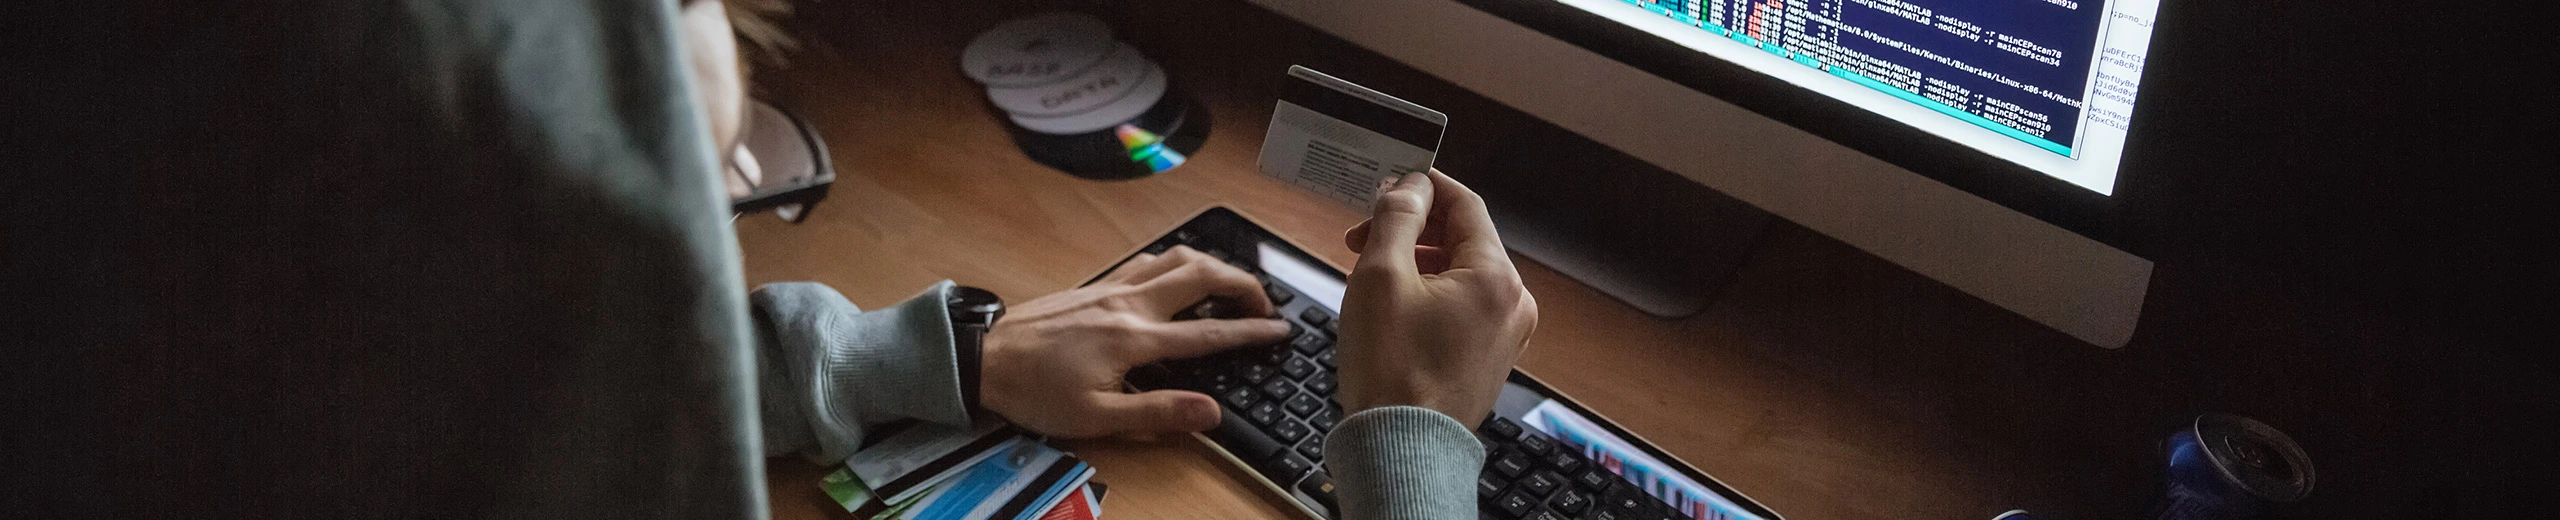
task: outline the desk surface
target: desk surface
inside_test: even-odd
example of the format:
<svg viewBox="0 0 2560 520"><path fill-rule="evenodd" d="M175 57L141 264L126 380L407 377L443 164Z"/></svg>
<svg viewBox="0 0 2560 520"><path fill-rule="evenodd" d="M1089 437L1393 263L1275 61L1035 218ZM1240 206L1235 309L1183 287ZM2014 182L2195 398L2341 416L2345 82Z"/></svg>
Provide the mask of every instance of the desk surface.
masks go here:
<svg viewBox="0 0 2560 520"><path fill-rule="evenodd" d="M2405 477L2342 468L2411 465L2431 455L2386 448L2429 431L2391 425L2427 418L2373 394L2398 391L2404 377L2454 370L2444 363L2412 365L2366 338L2413 339L2408 331L2290 298L2224 294L2213 289L2244 281L2220 271L2186 270L2164 260L2141 335L2121 352L2092 348L1826 238L1781 225L1705 313L1681 320L1653 319L1524 258L1518 262L1545 315L1521 366L1793 519L1984 518L2017 507L2061 518L2121 517L2138 510L2157 490L2156 444L2180 419L2210 409L2252 414L2295 433L2324 467L2313 511L2347 511L2412 501ZM1039 166L1016 152L977 88L956 70L957 51L977 30L1045 4L839 1L804 4L794 21L809 45L787 68L758 76L760 95L797 109L825 135L840 173L829 199L802 225L752 215L737 222L749 284L809 279L830 284L861 306L883 306L947 278L1023 299L1068 288L1210 204L1237 208L1338 264L1353 260L1337 237L1361 215L1261 177L1253 166L1279 73L1290 63L1413 75L1405 69L1254 7L1228 2L1108 2L1077 4L1104 17L1211 109L1216 122L1208 142L1187 165L1153 178L1111 182L1080 180ZM1114 491L1107 510L1111 518L1256 518L1284 516L1270 499L1188 439L1076 442ZM775 459L768 475L778 518L847 518L815 488L822 469L793 459ZM2294 363L2326 348L2364 356L2358 363Z"/></svg>

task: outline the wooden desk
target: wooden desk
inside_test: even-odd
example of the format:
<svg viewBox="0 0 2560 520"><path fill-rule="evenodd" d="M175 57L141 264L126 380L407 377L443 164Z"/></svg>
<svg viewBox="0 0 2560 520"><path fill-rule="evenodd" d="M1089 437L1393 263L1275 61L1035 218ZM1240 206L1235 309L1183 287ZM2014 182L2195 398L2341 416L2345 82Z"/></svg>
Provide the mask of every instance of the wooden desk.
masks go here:
<svg viewBox="0 0 2560 520"><path fill-rule="evenodd" d="M2244 273L2182 258L2163 258L2142 332L2120 352L2092 348L1824 237L1781 225L1704 314L1677 321L1652 319L1524 258L1519 263L1545 314L1522 366L1793 519L1986 518L2010 508L2028 508L2051 518L2125 518L2158 493L2157 442L2183 418L2211 409L2251 414L2289 431L2311 449L2323 477L2305 516L2329 517L2406 507L2425 498L2416 483L2458 467L2496 477L2531 469L2491 453L2411 446L2460 443L2469 429L2552 425L2546 414L2526 421L2468 421L2464 431L2411 425L2479 416L2416 405L2481 396L2463 411L2553 399L2549 386L2439 389L2412 382L2480 374L2461 353L2416 354L2386 345L2428 345L2429 335L2321 300L2318 292L2267 290ZM1291 62L1395 84L1391 89L1473 125L1486 102L1257 8L1225 1L1121 1L1073 4L1112 21L1122 37L1166 66L1179 88L1204 101L1217 120L1209 142L1186 166L1154 178L1115 182L1083 181L1034 164L1017 152L955 61L965 40L998 20L1062 5L1057 2L944 3L837 0L808 4L794 21L811 46L788 69L759 76L762 94L811 118L826 137L841 174L828 202L800 226L756 215L738 221L749 283L814 279L867 307L891 304L938 280L954 279L1022 300L1070 287L1207 205L1234 206L1337 263L1353 260L1336 237L1361 216L1260 177L1253 165L1278 76ZM1112 487L1110 518L1269 518L1283 511L1187 439L1160 442L1102 441L1076 444ZM778 518L846 518L815 487L819 467L777 458L769 474ZM1476 144L1452 142L1443 157L1477 154Z"/></svg>

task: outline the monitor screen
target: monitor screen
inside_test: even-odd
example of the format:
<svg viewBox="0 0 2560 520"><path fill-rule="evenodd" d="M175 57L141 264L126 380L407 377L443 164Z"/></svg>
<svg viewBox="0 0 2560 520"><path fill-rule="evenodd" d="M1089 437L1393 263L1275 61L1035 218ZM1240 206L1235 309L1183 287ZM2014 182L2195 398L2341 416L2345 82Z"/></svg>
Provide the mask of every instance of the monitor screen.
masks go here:
<svg viewBox="0 0 2560 520"><path fill-rule="evenodd" d="M2112 195L2159 0L1557 0L1713 57L1725 60L2104 195Z"/></svg>

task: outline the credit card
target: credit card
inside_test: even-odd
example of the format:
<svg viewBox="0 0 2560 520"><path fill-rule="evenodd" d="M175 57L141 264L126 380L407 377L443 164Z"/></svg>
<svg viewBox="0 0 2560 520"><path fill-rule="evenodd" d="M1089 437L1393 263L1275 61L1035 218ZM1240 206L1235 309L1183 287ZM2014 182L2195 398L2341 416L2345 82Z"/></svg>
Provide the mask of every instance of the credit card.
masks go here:
<svg viewBox="0 0 2560 520"><path fill-rule="evenodd" d="M1447 120L1446 114L1301 66L1291 66L1284 81L1259 158L1260 171L1271 177L1363 211L1370 209L1383 180L1432 167Z"/></svg>
<svg viewBox="0 0 2560 520"><path fill-rule="evenodd" d="M1027 437L1018 437L995 449L995 455L978 462L955 477L938 485L916 505L897 516L903 520L1025 520L1048 508L1091 478L1094 469L1080 460Z"/></svg>
<svg viewBox="0 0 2560 520"><path fill-rule="evenodd" d="M1041 516L1038 520L1098 520L1100 511L1097 488L1098 484L1088 483L1078 489Z"/></svg>
<svg viewBox="0 0 2560 520"><path fill-rule="evenodd" d="M866 485L873 495L893 504L904 502L931 485L993 455L997 446L1020 435L1018 431L997 422L988 422L965 428L926 423L903 430L847 458L846 465L852 476Z"/></svg>

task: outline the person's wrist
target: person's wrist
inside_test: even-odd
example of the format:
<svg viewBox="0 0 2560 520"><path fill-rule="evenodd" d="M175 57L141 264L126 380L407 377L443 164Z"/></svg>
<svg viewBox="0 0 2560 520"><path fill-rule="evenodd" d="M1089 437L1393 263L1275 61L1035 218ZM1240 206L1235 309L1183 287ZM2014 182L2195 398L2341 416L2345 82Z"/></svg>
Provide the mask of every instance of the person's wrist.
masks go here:
<svg viewBox="0 0 2560 520"><path fill-rule="evenodd" d="M983 349L980 361L980 377L979 403L981 412L1012 421L1025 392L1016 388L1023 378L1013 372L1016 366L1027 360L1016 360L1006 335L989 334L983 343ZM1031 362L1030 367L1037 368L1037 362Z"/></svg>
<svg viewBox="0 0 2560 520"><path fill-rule="evenodd" d="M1417 384L1393 384L1389 386L1341 396L1341 400L1347 415L1373 409L1406 406L1429 409L1465 423L1471 422L1490 412L1490 403L1477 403L1483 399L1457 392L1443 391L1431 385Z"/></svg>

